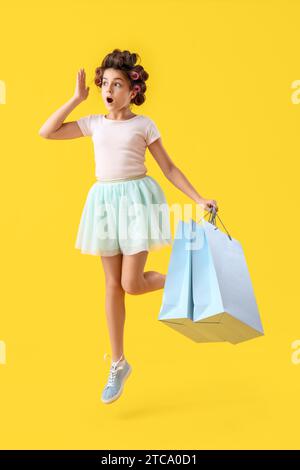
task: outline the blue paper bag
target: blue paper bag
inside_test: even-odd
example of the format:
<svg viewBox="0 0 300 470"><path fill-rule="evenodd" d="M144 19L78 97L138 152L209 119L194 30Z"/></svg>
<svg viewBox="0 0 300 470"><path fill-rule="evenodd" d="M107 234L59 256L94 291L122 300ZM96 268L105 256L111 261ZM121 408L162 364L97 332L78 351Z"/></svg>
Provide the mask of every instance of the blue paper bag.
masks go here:
<svg viewBox="0 0 300 470"><path fill-rule="evenodd" d="M199 341L203 341L203 337L207 337L207 341L227 341L234 344L260 336L264 333L250 276L243 250L240 242L222 231L215 225L215 216L211 219L212 223L208 222L202 218L199 224L192 220L192 228L197 237L203 237L202 250L192 250L192 287L194 308L193 313L193 321L196 329L199 333Z"/></svg>
<svg viewBox="0 0 300 470"><path fill-rule="evenodd" d="M189 333L187 326L188 323L192 323L193 310L191 264L192 260L190 247L191 229L192 227L191 222L185 222L180 220L177 226L172 248L163 294L162 303L158 319L168 326L184 334Z"/></svg>
<svg viewBox="0 0 300 470"><path fill-rule="evenodd" d="M163 295L162 304L158 319L171 328L197 342L218 342L227 341L234 344L263 335L264 333L249 273L241 244L230 236L222 232L215 224L215 212L208 223L203 217L198 224L192 219L188 222L180 221L178 224L170 258Z"/></svg>

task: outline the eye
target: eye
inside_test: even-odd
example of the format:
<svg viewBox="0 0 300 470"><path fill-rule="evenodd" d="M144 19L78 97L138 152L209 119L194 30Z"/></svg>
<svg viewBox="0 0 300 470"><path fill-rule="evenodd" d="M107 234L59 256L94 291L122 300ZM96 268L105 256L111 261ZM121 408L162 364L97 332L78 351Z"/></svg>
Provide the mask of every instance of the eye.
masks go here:
<svg viewBox="0 0 300 470"><path fill-rule="evenodd" d="M103 85L106 85L107 82L105 81L103 81ZM122 85L118 82L114 83L121 86Z"/></svg>

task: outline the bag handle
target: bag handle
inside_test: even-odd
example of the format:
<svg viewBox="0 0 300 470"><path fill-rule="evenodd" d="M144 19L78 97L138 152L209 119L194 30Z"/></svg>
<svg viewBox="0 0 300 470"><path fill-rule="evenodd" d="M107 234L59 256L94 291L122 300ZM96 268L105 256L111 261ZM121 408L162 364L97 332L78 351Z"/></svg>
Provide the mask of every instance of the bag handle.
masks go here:
<svg viewBox="0 0 300 470"><path fill-rule="evenodd" d="M216 226L217 228L216 221L216 215L220 220L220 221L228 235L230 240L232 240L232 238L228 232L226 228L222 222L214 206L204 215L205 218L208 213L210 216L208 220L208 222Z"/></svg>

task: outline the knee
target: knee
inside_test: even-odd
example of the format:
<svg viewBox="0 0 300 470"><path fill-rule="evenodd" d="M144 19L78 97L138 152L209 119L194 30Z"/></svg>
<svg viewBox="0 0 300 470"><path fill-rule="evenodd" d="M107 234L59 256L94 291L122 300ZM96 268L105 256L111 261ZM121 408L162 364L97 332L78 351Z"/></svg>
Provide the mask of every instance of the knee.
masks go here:
<svg viewBox="0 0 300 470"><path fill-rule="evenodd" d="M124 278L126 279L122 279L121 283L123 290L127 293L132 295L136 295L140 293L141 291L141 286L139 282L135 279L127 278L128 279Z"/></svg>
<svg viewBox="0 0 300 470"><path fill-rule="evenodd" d="M122 285L120 280L116 279L108 279L110 280L106 280L106 289L110 291L116 292L117 291L123 290Z"/></svg>

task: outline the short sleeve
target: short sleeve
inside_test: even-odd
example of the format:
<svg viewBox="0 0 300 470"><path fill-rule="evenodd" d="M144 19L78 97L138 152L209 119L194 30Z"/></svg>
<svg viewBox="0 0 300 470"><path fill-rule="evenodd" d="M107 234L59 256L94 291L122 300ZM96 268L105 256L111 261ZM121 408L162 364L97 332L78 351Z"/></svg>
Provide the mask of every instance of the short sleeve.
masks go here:
<svg viewBox="0 0 300 470"><path fill-rule="evenodd" d="M93 133L93 115L89 115L80 118L76 121L80 128L84 136L91 136Z"/></svg>
<svg viewBox="0 0 300 470"><path fill-rule="evenodd" d="M147 125L146 134L146 140L147 146L154 142L156 140L161 136L159 131L154 121L149 118L149 124Z"/></svg>

